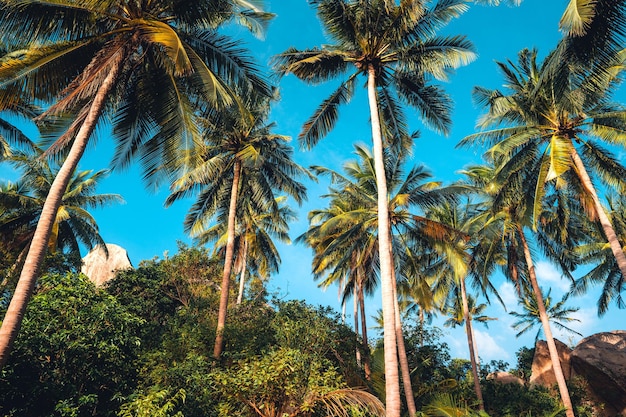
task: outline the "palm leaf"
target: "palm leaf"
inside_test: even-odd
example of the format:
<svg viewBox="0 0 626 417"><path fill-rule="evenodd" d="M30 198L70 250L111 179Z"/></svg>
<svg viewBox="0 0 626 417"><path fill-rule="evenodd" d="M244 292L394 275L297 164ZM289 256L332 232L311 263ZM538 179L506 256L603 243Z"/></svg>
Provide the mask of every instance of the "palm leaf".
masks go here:
<svg viewBox="0 0 626 417"><path fill-rule="evenodd" d="M598 0L570 0L563 15L562 16L559 25L561 30L567 33L571 36L580 36L586 33L592 22L595 17L595 5Z"/></svg>
<svg viewBox="0 0 626 417"><path fill-rule="evenodd" d="M353 86L355 77L353 76L343 83L317 108L315 112L305 123L302 130L299 135L298 138L302 147L309 149L316 145L319 140L330 132L336 123L338 116L338 107L349 102L353 94Z"/></svg>

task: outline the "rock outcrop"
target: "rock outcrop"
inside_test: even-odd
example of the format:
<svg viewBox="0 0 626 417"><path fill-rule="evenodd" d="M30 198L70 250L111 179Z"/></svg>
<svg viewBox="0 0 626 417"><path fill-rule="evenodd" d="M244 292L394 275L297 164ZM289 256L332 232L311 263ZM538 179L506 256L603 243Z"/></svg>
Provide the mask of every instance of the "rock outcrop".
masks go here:
<svg viewBox="0 0 626 417"><path fill-rule="evenodd" d="M611 331L592 335L580 341L571 354L571 363L575 374L584 377L593 393L597 395L605 405L614 409L618 415L626 415L626 331Z"/></svg>
<svg viewBox="0 0 626 417"><path fill-rule="evenodd" d="M536 342L534 355L529 383L532 385L540 385L548 387L552 387L556 383L556 379L553 368L548 348L546 341L540 340ZM567 345L556 339L554 339L565 379L569 380L571 376L570 358L572 351Z"/></svg>
<svg viewBox="0 0 626 417"><path fill-rule="evenodd" d="M117 245L107 243L106 248L108 252L108 256L101 244L97 246L84 257L82 258L83 264L80 271L87 276L96 286L100 286L115 277L118 270L132 269L132 265L125 249Z"/></svg>
<svg viewBox="0 0 626 417"><path fill-rule="evenodd" d="M513 383L521 385L524 385L524 380L521 378L508 372L497 371L499 372L493 372L488 374L486 378L488 380L493 380L500 383L505 384L509 384Z"/></svg>
<svg viewBox="0 0 626 417"><path fill-rule="evenodd" d="M597 415L603 417L626 416L626 331L614 331L594 334L580 341L572 351L563 343L555 339L565 379L571 381L575 378L581 378L584 382L584 387ZM538 341L535 347L530 384L540 385L552 388L556 382L546 342Z"/></svg>

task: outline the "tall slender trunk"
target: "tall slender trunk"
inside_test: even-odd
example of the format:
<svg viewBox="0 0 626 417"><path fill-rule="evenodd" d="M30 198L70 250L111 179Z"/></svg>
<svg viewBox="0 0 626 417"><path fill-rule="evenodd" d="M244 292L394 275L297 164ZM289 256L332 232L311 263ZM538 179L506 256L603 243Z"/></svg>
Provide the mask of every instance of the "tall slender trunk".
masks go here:
<svg viewBox="0 0 626 417"><path fill-rule="evenodd" d="M470 359L474 381L474 389L477 396L480 411L484 411L484 403L480 384L477 360L476 357L475 347L473 333L473 329L469 312L469 308L466 290L465 277L460 280L463 314L465 324L469 350L470 355Z"/></svg>
<svg viewBox="0 0 626 417"><path fill-rule="evenodd" d="M547 313L541 291L538 285L537 279L529 247L522 228L519 224L517 227L523 247L526 262L528 266L528 270L532 288L536 298L539 312L539 316L542 324L552 364L560 394L565 410L567 417L574 417L574 413L573 408L559 358L557 349L552 334Z"/></svg>
<svg viewBox="0 0 626 417"><path fill-rule="evenodd" d="M354 325L354 329L356 337L357 344L356 345L356 361L358 366L361 367L362 363L361 353L361 349L359 346L359 326L358 297L357 284L353 288L353 303Z"/></svg>
<svg viewBox="0 0 626 417"><path fill-rule="evenodd" d="M59 207L70 180L85 150L89 140L105 107L106 100L114 86L123 63L123 54L120 53L112 59L110 70L99 88L75 137L69 152L58 172L51 186L45 201L14 293L0 328L0 369L5 365L9 357L10 351L17 336L29 301L36 284L40 269L45 257L49 240Z"/></svg>
<svg viewBox="0 0 626 417"><path fill-rule="evenodd" d="M410 375L410 371L404 341L403 332L397 293L397 283L395 275L395 267L393 270L393 287L395 303L394 310L395 317L396 335L399 361L402 377L403 386L405 393L405 399L407 404L407 408L409 412L409 416L415 416L417 412L414 397Z"/></svg>
<svg viewBox="0 0 626 417"><path fill-rule="evenodd" d="M230 198L227 231L227 241L222 282L220 289L220 302L219 306L217 328L213 354L215 358L219 358L223 350L224 338L224 330L226 319L228 304L230 281L234 252L234 242L236 215L236 211L239 185L241 173L241 161L236 158L233 167L233 180Z"/></svg>
<svg viewBox="0 0 626 417"><path fill-rule="evenodd" d="M370 111L377 189L378 213L378 234L382 304L384 327L384 345L386 417L400 417L401 408L397 350L395 330L395 304L392 278L391 239L389 233L389 221L387 188L384 161L382 135L380 123L376 91L376 73L374 66L368 65L368 82L367 87Z"/></svg>
<svg viewBox="0 0 626 417"><path fill-rule="evenodd" d="M239 286L238 296L236 302L238 305L242 303L243 295L245 287L245 282L247 267L247 257L248 241L244 237L244 246L242 264L240 275Z"/></svg>
<svg viewBox="0 0 626 417"><path fill-rule="evenodd" d="M571 156L576 168L580 179L592 198L599 220L622 275L622 280L626 283L626 256L616 234L613 226L600 201L595 188L582 161L575 148L572 145L571 152Z"/></svg>
<svg viewBox="0 0 626 417"><path fill-rule="evenodd" d="M363 283L362 270L358 279L358 291L359 307L361 318L361 325L362 329L361 331L363 346L363 367L365 375L366 380L371 380L371 373L370 350L368 338L367 333L367 324L366 319L364 298L363 287Z"/></svg>

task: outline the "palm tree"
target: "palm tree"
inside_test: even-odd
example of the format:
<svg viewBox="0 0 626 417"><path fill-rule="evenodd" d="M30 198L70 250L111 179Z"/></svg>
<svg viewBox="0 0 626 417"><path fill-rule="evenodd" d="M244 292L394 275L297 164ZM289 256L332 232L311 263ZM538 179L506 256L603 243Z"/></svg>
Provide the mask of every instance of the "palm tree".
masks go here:
<svg viewBox="0 0 626 417"><path fill-rule="evenodd" d="M535 338L536 342L542 334L541 322L539 318L539 309L537 299L532 292L528 291L520 300L523 311L521 314L515 311L508 312L519 320L511 325L515 330L519 330L515 337L519 337L539 325ZM582 334L566 326L564 323L577 322L581 321L577 319L568 316L578 311L579 307L574 308L564 306L570 294L565 294L560 301L554 304L551 295L551 288L547 294L542 294L546 311L549 319L557 328L577 335L582 337Z"/></svg>
<svg viewBox="0 0 626 417"><path fill-rule="evenodd" d="M426 274L432 276L434 297L440 304L443 311L449 310L450 306L459 305L466 331L474 384L474 388L480 410L484 410L484 406L476 358L474 334L466 285L467 277L473 277L475 286L479 287L486 294L488 290L497 293L488 278L472 270L473 266L480 263L473 257L473 253L480 244L482 227L484 226L484 205L467 203L463 205L457 204L443 204L428 211L427 216L431 219L447 225L457 231L457 235L444 241L433 242L434 250L439 254L426 269Z"/></svg>
<svg viewBox="0 0 626 417"><path fill-rule="evenodd" d="M22 261L31 242L47 195L58 169L37 155L16 153L10 159L11 163L23 173L17 182L4 184L0 188L0 232L3 248L17 255L17 259ZM95 220L86 209L102 207L124 200L118 194L94 194L97 184L108 175L108 171L102 170L95 173L91 171L80 171L73 175L63 196L62 202L57 213L48 242L48 253L54 253L59 251L80 256L80 245L90 250L97 245L104 245Z"/></svg>
<svg viewBox="0 0 626 417"><path fill-rule="evenodd" d="M334 44L303 51L291 49L275 57L276 70L282 75L290 73L307 82L314 84L334 78L353 70L305 124L299 138L302 144L309 148L313 146L332 129L337 119L338 106L351 100L359 74L367 77L367 88L376 168L381 282L384 320L386 394L387 412L390 417L398 417L400 412L399 385L397 370L393 289L392 284L392 253L389 227L387 189L384 161L384 139L389 143L406 136L404 119L398 99L418 109L426 122L442 132L446 132L450 123L449 114L450 102L443 92L426 81L430 75L445 80L448 69L468 63L474 56L467 41L462 37L436 37L436 30L464 11L468 7L463 1L447 1L436 4L430 9L426 8L423 1L413 0L398 3L390 0L312 0L319 18ZM381 129L380 117L386 122Z"/></svg>
<svg viewBox="0 0 626 417"><path fill-rule="evenodd" d="M364 288L371 292L376 284L376 273L380 267L379 261L380 257L376 180L374 157L367 147L356 145L356 153L360 159L344 164L346 175L321 167L314 167L316 173L330 176L334 185L329 195L330 205L328 209L311 212L309 216L312 227L300 238L316 250L312 269L319 278L327 273L322 285L327 286L337 282L343 282L345 302L356 286L361 293ZM386 157L387 175L386 182L389 186L389 217L393 226L389 231L398 258L393 272L392 289L395 293L396 271L404 270L412 255L408 249L407 230L413 230L412 242L425 233L430 236L446 235L447 229L439 224L412 213L411 209L420 208L424 209L441 203L450 197L449 190L440 189L438 182L430 181L430 174L422 167L415 167L404 174L402 168L406 156L399 154ZM410 381L410 374L404 350L400 313L396 296L394 295L394 316L396 337L404 387L410 414L416 413ZM408 278L404 271L398 278L403 281ZM361 307L361 315L365 310Z"/></svg>
<svg viewBox="0 0 626 417"><path fill-rule="evenodd" d="M448 305L446 306L446 310L448 317L444 322L444 326L449 327L455 327L463 325L465 321L462 303L461 291L454 291L454 294ZM483 314L488 305L484 303L478 304L476 298L469 293L467 296L467 302L469 313L469 317L471 321L481 323L488 327L488 321L497 320L497 318L490 317Z"/></svg>
<svg viewBox="0 0 626 417"><path fill-rule="evenodd" d="M463 146L477 142L491 143L490 154L504 155L510 160L502 170L519 170L521 161L540 160L533 182L535 187L533 217L536 224L548 184L567 185L579 190L581 199L591 220L598 219L623 275L626 279L626 257L608 216L601 204L595 187L589 174L592 170L608 185L621 184L626 174L626 169L606 150L591 138L596 137L609 143L626 144L626 111L623 107L609 102L611 82L606 82L601 85L592 80L594 72L580 80L571 78L568 89L558 88L564 81L549 71L552 60L561 58L556 52L547 57L542 65L537 65L537 51L524 50L519 53L517 66L511 62L498 64L506 79L506 84L511 90L510 95L478 87L474 91L476 100L489 108L478 125L484 128L496 126L493 130L483 131L464 138L459 145Z"/></svg>
<svg viewBox="0 0 626 417"><path fill-rule="evenodd" d="M284 196L277 198L277 212L259 211L250 198L245 198L252 195L252 190L247 186L249 182L244 180L241 185L246 188L240 191L241 200L238 206L236 235L235 240L235 262L234 266L235 274L240 276L237 304L242 304L247 272L259 275L262 280L266 280L270 274L278 272L281 261L280 256L273 239L277 239L281 242L287 244L291 243L288 233L289 223L295 219L295 213L285 204L286 200ZM215 225L201 232L195 239L199 245L205 245L216 242L216 250L224 251L227 240L227 219L222 212Z"/></svg>
<svg viewBox="0 0 626 417"><path fill-rule="evenodd" d="M285 193L301 203L305 197L306 189L296 178L309 173L292 160L293 149L287 144L290 138L270 132L274 124L267 124L266 119L269 113L269 100L257 94L250 94L245 103L249 110L232 107L227 111L211 111L206 120L205 140L207 144L204 161L173 184L171 193L166 202L166 206L179 199L199 192L185 220L185 230L195 237L203 233L218 211L223 210L227 213L227 238L215 343L214 356L218 359L223 349L223 332L226 321L231 275L234 259L238 204L245 192L245 199L254 206L253 213L270 212L275 213L279 211L275 192Z"/></svg>
<svg viewBox="0 0 626 417"><path fill-rule="evenodd" d="M570 0L561 18L559 25L565 36L558 48L564 59L560 62L566 65L574 61L574 65L581 65L587 67L596 65L603 66L612 61L615 52L623 49L626 35L626 0L598 0L590 1ZM558 68L559 61L555 62Z"/></svg>
<svg viewBox="0 0 626 417"><path fill-rule="evenodd" d="M48 195L17 287L0 329L0 367L6 362L34 286L63 194L94 130L105 114L113 114L113 132L118 144L114 164L125 167L135 155L141 156L147 178L159 178L162 172L174 172L196 159L195 146L201 143L192 109L201 102L211 106L233 102L233 90L227 83L244 90L255 86L268 91L255 68L240 49L216 31L220 25L235 18L256 29L270 17L244 0L215 2L210 0L173 2L161 0L138 3L134 1L77 1L73 0L24 2L11 0L4 2L0 14L3 25L3 40L10 53L0 63L0 84L26 90L36 99L50 104L41 120L55 120L70 113L75 119L46 152L55 153L71 146Z"/></svg>
<svg viewBox="0 0 626 417"><path fill-rule="evenodd" d="M536 171L536 167L542 162L525 160L522 164L529 172L507 170L508 159L503 158L495 161L499 169L489 165L470 167L467 171L472 178L479 179L478 183L483 184L484 196L489 197L492 206L490 215L485 227L489 237L479 252L480 263L490 265L498 263L502 265L505 276L515 284L519 296L522 296L524 289L530 287L536 300L539 317L542 325L561 398L568 417L574 417L572 404L561 366L556 346L553 337L545 304L538 283L530 247L524 229L531 226L532 212L535 206L533 199L535 191L529 184L534 184L529 179ZM541 212L539 219L543 219Z"/></svg>
<svg viewBox="0 0 626 417"><path fill-rule="evenodd" d="M361 335L363 350L363 366L366 380L369 380L371 375L369 345L365 312L365 294L372 295L378 284L377 268L378 258L377 239L372 230L375 225L369 215L368 207L363 204L363 196L354 192L350 192L343 186L338 189L331 188L330 193L324 196L329 199L329 208L313 210L309 214L310 228L295 241L304 242L314 250L313 269L314 279L321 280L319 287L326 288L334 284L339 284L342 306L352 295L357 305L355 312L355 334L359 335L358 323L360 311ZM350 180L322 167L313 167L318 174L330 174L337 181L341 182Z"/></svg>

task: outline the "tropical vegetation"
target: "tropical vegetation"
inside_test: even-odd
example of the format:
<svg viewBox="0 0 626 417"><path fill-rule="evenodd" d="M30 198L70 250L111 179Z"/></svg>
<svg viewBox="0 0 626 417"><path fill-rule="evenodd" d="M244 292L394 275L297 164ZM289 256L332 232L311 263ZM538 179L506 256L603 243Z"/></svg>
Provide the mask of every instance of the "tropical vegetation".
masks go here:
<svg viewBox="0 0 626 417"><path fill-rule="evenodd" d="M243 417L392 416L594 416L602 408L582 378L565 379L553 328L580 336L573 297L599 286L598 316L614 305L622 309L626 274L625 169L620 156L626 141L626 108L619 95L626 65L626 0L568 0L557 26L561 35L551 50L521 49L516 56L497 60L502 88L474 86L473 98L482 113L474 129L457 143L476 158L457 172L459 178L447 185L422 164L422 131L410 131L418 123L443 136L451 133L455 118L451 99L440 84L477 58L472 42L452 27L470 9L499 5L500 1L432 0L308 0L326 39L315 48L293 46L272 57L240 45L241 38L262 37L274 16L261 0L0 0L0 337L0 416L234 416ZM105 246L107 230L99 226L97 214L122 201L121 195L99 192L111 170L83 170L84 154L105 155L96 143L113 147L110 168L117 173L138 162L147 188L166 191L165 206L188 205L187 215L177 221L188 238L175 253L140 261L136 267L116 272L102 286L81 272L85 252ZM545 337L556 385L548 388L529 384L534 347L519 349L514 367L503 361L484 361L475 323L487 323L493 301L502 304L518 337L539 327L535 340ZM297 141L303 150L325 146L330 155L303 168L284 126L269 120L282 120L281 85L290 82L330 85L330 93L302 125ZM342 313L293 299L269 284L281 267L294 222L302 229L295 242L312 252L312 263L302 262L291 280L311 279L324 289L337 285ZM328 146L323 137L336 137L340 108L362 98L369 108L348 122L366 121L369 138L345 137ZM469 359L454 358L439 325L464 328ZM538 265L551 264L572 287L557 301ZM308 226L292 206L306 203L308 185L327 190L307 203ZM340 145L366 139L371 145L354 145L354 159L338 156ZM346 307L351 299L353 320L348 326ZM372 313L378 308L377 329L371 326ZM498 380L504 370L513 383Z"/></svg>

